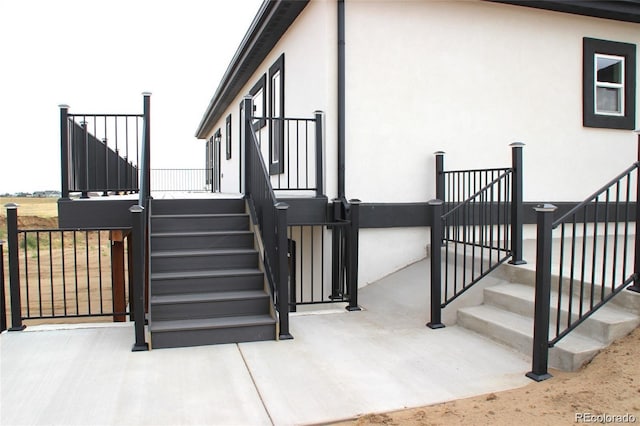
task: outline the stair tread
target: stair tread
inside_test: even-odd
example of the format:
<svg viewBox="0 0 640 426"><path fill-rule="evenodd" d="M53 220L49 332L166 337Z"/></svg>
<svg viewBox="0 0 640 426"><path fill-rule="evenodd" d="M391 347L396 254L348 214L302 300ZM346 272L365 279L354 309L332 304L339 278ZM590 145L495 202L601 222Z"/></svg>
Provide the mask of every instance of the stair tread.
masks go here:
<svg viewBox="0 0 640 426"><path fill-rule="evenodd" d="M155 232L150 233L150 237L179 237L202 236L214 236L237 235L252 235L253 233L248 230L227 230L223 231L177 231Z"/></svg>
<svg viewBox="0 0 640 426"><path fill-rule="evenodd" d="M469 307L461 308L458 312L478 318L482 318L485 322L489 322L497 326L510 329L533 340L533 326L534 322L532 318L504 310L497 307L486 305L480 305ZM556 344L557 347L572 353L576 353L603 349L604 345L596 340L578 333L574 332L566 336ZM550 333L554 332L553 323L550 327Z"/></svg>
<svg viewBox="0 0 640 426"><path fill-rule="evenodd" d="M166 257L189 256L218 255L248 254L258 253L255 249L251 248L208 248L206 249L190 249L168 250L153 250L150 254L151 257Z"/></svg>
<svg viewBox="0 0 640 426"><path fill-rule="evenodd" d="M150 325L151 332L159 332L176 331L200 329L211 329L255 326L268 325L275 325L275 320L269 315L248 315L208 318L197 319L175 320L152 321Z"/></svg>
<svg viewBox="0 0 640 426"><path fill-rule="evenodd" d="M183 278L214 278L221 277L244 276L250 276L261 275L264 273L257 268L246 268L244 269L221 269L186 271L151 273L150 280L176 279Z"/></svg>
<svg viewBox="0 0 640 426"><path fill-rule="evenodd" d="M155 305L179 303L188 303L201 302L218 301L241 300L264 298L268 298L268 294L263 290L245 290L243 291L226 291L216 292L194 293L187 293L160 295L155 295L150 298L151 305Z"/></svg>
<svg viewBox="0 0 640 426"><path fill-rule="evenodd" d="M535 301L535 289L529 285L516 283L506 283L486 288L485 292L500 294L520 299L532 303ZM634 321L638 320L638 316L633 313L607 304L598 309L590 318L606 323L615 323L629 321ZM551 301L550 306L554 307L557 306L558 294L556 291L551 291ZM563 295L562 311L565 313L569 310L567 303L568 297ZM576 312L579 306L575 297L572 312ZM584 304L584 309L588 310L589 306Z"/></svg>
<svg viewBox="0 0 640 426"><path fill-rule="evenodd" d="M177 213L175 214L151 214L150 218L161 218L165 219L184 218L204 218L227 217L246 217L249 215L246 213Z"/></svg>

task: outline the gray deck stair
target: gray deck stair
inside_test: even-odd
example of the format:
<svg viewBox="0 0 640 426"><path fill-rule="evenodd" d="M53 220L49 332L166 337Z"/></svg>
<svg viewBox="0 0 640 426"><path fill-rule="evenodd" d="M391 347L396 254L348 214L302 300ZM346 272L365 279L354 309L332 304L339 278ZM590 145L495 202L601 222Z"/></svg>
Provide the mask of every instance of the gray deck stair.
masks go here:
<svg viewBox="0 0 640 426"><path fill-rule="evenodd" d="M263 340L276 340L276 324L271 312L271 298L265 290L264 274L260 268L258 252L254 247L254 236L249 227L249 218L245 211L244 200L154 200L151 205L150 234L150 317L149 327L153 348L162 348Z"/></svg>
<svg viewBox="0 0 640 426"><path fill-rule="evenodd" d="M529 356L532 352L533 336L534 287L531 285L504 281L496 285L483 289L484 301L482 305L460 308L457 313L457 324L509 346ZM549 352L549 367L570 371L575 371L591 359L602 349L615 340L626 335L640 324L640 317L632 312L610 303L599 310L587 319L572 332L559 341ZM551 293L551 315L550 338L555 336L558 293ZM567 294L562 294L560 308L562 321L567 321L569 307ZM572 307L572 318L579 307L575 301Z"/></svg>

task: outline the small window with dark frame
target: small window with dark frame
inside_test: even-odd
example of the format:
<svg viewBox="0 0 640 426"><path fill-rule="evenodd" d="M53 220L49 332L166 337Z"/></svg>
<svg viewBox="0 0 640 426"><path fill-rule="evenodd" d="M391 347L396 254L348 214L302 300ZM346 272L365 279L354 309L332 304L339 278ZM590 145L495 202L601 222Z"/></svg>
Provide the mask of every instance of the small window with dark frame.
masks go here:
<svg viewBox="0 0 640 426"><path fill-rule="evenodd" d="M226 130L225 136L226 148L226 159L228 160L232 158L232 118L230 113L226 118L226 126L225 124Z"/></svg>
<svg viewBox="0 0 640 426"><path fill-rule="evenodd" d="M266 85L266 74L263 74L256 84L251 88L249 93L252 98L253 113L253 117L258 117L258 120L253 120L254 129L262 129L266 124Z"/></svg>
<svg viewBox="0 0 640 426"><path fill-rule="evenodd" d="M269 170L271 175L284 173L284 153L285 149L284 142L285 125L284 118L284 105L285 95L284 88L285 84L284 75L284 55L283 53L269 69L269 103L271 124L269 135Z"/></svg>
<svg viewBox="0 0 640 426"><path fill-rule="evenodd" d="M621 129L627 129L631 130L635 128L635 106L636 79L635 74L636 48L634 44L587 38L583 38L583 123L585 127Z"/></svg>

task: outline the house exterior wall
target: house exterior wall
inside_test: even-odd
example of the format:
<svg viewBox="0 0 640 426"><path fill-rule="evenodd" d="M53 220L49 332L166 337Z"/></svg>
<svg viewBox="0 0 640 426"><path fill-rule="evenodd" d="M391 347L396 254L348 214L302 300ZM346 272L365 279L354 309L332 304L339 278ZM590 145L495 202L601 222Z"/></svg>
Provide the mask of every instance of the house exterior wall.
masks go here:
<svg viewBox="0 0 640 426"><path fill-rule="evenodd" d="M335 46L337 42L335 11L335 2L311 2L302 12L261 64L213 128L207 138L211 137L219 127L222 131L223 151L221 168L223 176L221 188L221 192L240 192L240 169L239 154L241 149L240 142L240 125L239 106L242 99L265 72L268 76L269 67L284 53L285 85L285 117L313 118L315 110L326 111L333 110L336 100ZM327 113L325 117L326 140L325 145L326 152L325 161L327 170L335 170L337 161L336 138L336 120L335 113ZM228 161L224 155L225 127L225 118L232 113L232 158ZM335 174L328 173L326 180L327 196L335 196L336 178ZM268 135L265 127L262 131L262 146L264 158L268 159Z"/></svg>
<svg viewBox="0 0 640 426"><path fill-rule="evenodd" d="M434 151L445 150L445 169L456 169L509 166L511 162L510 142L524 141L524 201L580 201L633 162L636 157L636 137L631 131L587 128L582 126L582 54L583 36L640 44L640 26L636 24L480 1L402 1L346 0L346 194L366 202L421 202L435 197ZM366 283L424 256L428 233L412 228L362 230L360 249L360 281Z"/></svg>

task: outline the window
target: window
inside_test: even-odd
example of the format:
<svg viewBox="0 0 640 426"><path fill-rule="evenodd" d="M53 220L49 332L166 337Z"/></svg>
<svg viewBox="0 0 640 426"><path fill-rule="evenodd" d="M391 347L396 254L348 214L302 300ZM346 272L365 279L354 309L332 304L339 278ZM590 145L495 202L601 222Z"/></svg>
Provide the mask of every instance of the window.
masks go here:
<svg viewBox="0 0 640 426"><path fill-rule="evenodd" d="M254 120L253 123L254 129L260 129L266 125L266 78L266 74L263 75L254 86L250 89L250 95L252 98L253 112L253 116L261 118L258 120Z"/></svg>
<svg viewBox="0 0 640 426"><path fill-rule="evenodd" d="M229 114L226 118L226 126L225 124L226 130L225 136L226 148L226 159L228 160L232 158L231 151L232 153L232 123L231 114Z"/></svg>
<svg viewBox="0 0 640 426"><path fill-rule="evenodd" d="M624 129L634 130L635 126L635 115L636 107L635 103L636 81L636 46L632 44L588 38L583 38L583 123L585 127Z"/></svg>
<svg viewBox="0 0 640 426"><path fill-rule="evenodd" d="M269 100L270 116L272 120L271 127L269 134L269 151L270 163L269 168L270 174L279 174L284 173L284 132L285 128L284 117L284 55L283 53L269 69Z"/></svg>

